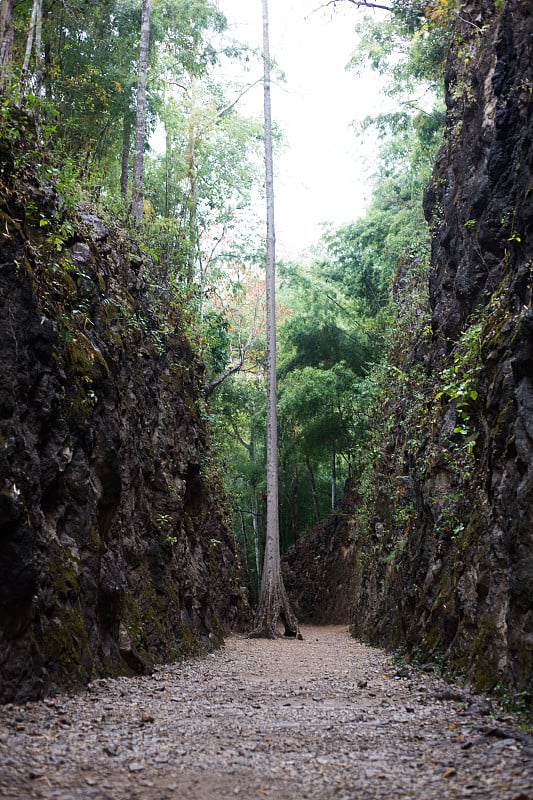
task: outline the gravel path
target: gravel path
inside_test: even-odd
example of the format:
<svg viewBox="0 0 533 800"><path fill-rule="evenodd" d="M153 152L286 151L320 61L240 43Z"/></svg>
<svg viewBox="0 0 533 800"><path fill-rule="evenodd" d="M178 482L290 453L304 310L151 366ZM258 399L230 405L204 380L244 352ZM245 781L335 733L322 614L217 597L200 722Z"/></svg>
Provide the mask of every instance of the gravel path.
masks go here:
<svg viewBox="0 0 533 800"><path fill-rule="evenodd" d="M492 713L484 700L447 684L432 674L391 666L384 651L362 645L349 637L344 627L303 628L304 641L231 638L223 649L204 658L158 668L151 677L97 680L82 694L0 709L0 797L15 800L35 798L134 800L224 800L237 797L294 800L305 798L346 800L486 798L492 800L533 800L533 739L518 732L509 717Z"/></svg>

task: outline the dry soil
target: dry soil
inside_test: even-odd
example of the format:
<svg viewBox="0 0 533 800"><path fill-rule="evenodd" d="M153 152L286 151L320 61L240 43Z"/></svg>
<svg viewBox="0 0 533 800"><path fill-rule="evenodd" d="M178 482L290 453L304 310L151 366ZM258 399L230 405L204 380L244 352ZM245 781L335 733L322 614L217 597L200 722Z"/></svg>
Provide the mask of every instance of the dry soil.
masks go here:
<svg viewBox="0 0 533 800"><path fill-rule="evenodd" d="M0 797L15 800L38 798L69 800L222 800L233 797L296 800L307 798L345 800L407 798L431 799L480 798L491 800L533 800L533 739L517 730L512 719L479 696L444 682L430 671L394 666L384 652L352 640L344 627L303 628L304 641L279 639L272 641L231 637L223 649L203 658L160 667L149 677L95 680L83 693L0 709Z"/></svg>

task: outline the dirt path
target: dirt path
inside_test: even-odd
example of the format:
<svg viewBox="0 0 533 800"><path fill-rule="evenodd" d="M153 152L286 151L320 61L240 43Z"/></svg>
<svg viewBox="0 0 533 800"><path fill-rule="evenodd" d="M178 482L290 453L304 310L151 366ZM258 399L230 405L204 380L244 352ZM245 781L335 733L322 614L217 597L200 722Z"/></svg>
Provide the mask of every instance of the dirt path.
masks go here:
<svg viewBox="0 0 533 800"><path fill-rule="evenodd" d="M83 694L0 710L0 797L12 800L35 798L134 800L224 800L237 797L294 800L308 798L345 800L407 798L487 798L491 800L533 800L533 740L516 732L509 717L488 716L486 701L449 686L431 674L391 666L383 652L352 640L343 628L304 628L304 641L230 639L222 650L203 659L159 668L150 678L97 680Z"/></svg>

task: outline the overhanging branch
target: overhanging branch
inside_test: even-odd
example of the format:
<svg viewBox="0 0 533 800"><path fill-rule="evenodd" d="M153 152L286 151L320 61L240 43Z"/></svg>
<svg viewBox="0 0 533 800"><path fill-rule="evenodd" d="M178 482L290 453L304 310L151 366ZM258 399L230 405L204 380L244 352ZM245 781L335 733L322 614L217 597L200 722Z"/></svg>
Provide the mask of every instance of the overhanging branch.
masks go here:
<svg viewBox="0 0 533 800"><path fill-rule="evenodd" d="M333 6L335 7L338 3L343 2L347 2L352 4L357 8L363 8L384 10L389 12L392 11L392 6L374 2L371 0L330 0L328 2L319 7L323 8Z"/></svg>
<svg viewBox="0 0 533 800"><path fill-rule="evenodd" d="M243 351L238 361L231 365L218 376L217 378L210 382L206 388L205 394L206 398L210 397L216 388L224 382L227 378L241 369L244 363L245 355Z"/></svg>

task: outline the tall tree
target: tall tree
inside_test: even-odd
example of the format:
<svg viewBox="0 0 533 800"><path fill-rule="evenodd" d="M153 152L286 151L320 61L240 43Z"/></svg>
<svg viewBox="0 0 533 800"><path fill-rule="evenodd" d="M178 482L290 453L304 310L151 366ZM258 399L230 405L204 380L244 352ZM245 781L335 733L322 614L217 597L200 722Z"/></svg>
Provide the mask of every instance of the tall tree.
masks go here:
<svg viewBox="0 0 533 800"><path fill-rule="evenodd" d="M31 16L24 59L22 68L21 83L23 84L29 69L32 49L35 48L35 91L38 92L40 88L42 63L41 56L42 20L42 0L33 0Z"/></svg>
<svg viewBox="0 0 533 800"><path fill-rule="evenodd" d="M144 155L146 120L146 92L150 29L150 0L142 0L142 12L138 76L137 99L136 129L133 166L132 197L131 212L135 224L140 225L142 221Z"/></svg>
<svg viewBox="0 0 533 800"><path fill-rule="evenodd" d="M13 17L14 5L14 0L1 0L0 13L0 72L3 85L5 83L13 55L14 33Z"/></svg>
<svg viewBox="0 0 533 800"><path fill-rule="evenodd" d="M263 20L264 102L266 201L267 218L266 249L267 354L267 524L264 561L259 600L252 636L273 638L279 634L277 628L279 620L285 625L285 636L301 638L296 617L291 607L283 582L281 571L279 532L277 413L276 344L275 263L275 230L272 139L270 55L269 38L268 0L262 0Z"/></svg>

